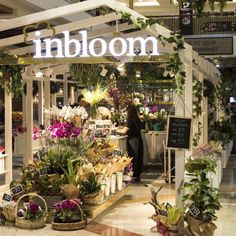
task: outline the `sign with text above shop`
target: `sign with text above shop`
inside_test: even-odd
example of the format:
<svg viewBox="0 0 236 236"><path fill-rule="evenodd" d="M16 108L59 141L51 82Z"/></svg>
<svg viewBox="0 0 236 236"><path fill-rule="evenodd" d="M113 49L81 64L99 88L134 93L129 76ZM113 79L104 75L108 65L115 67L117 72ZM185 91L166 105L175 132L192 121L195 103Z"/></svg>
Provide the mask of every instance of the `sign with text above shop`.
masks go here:
<svg viewBox="0 0 236 236"><path fill-rule="evenodd" d="M180 5L179 14L179 21L181 33L184 35L192 35L193 33L193 13L192 4L189 2L184 2Z"/></svg>
<svg viewBox="0 0 236 236"><path fill-rule="evenodd" d="M87 31L79 31L78 33L81 39L76 39L73 34L73 39L70 35L70 31L66 31L62 32L62 37L57 37L41 39L41 35L40 31L35 31L35 38L33 41L35 48L35 53L34 58L62 58L85 57L101 57L106 55L110 55L115 57L124 56L137 56L137 48L139 49L138 56L155 56L159 55L158 50L158 39L155 37L150 37L142 38L144 37L129 38L115 37L111 39L107 40L103 38L96 38L89 40Z"/></svg>
<svg viewBox="0 0 236 236"><path fill-rule="evenodd" d="M168 120L167 137L167 142L166 140L167 146L167 148L172 149L177 149L177 150L181 149L185 150L189 150L191 146L191 142L192 124L192 118L184 117L180 117L170 116Z"/></svg>
<svg viewBox="0 0 236 236"><path fill-rule="evenodd" d="M229 55L233 54L233 38L231 37L213 37L209 38L186 38L185 40L188 44L192 45L193 49L199 53L201 55Z"/></svg>

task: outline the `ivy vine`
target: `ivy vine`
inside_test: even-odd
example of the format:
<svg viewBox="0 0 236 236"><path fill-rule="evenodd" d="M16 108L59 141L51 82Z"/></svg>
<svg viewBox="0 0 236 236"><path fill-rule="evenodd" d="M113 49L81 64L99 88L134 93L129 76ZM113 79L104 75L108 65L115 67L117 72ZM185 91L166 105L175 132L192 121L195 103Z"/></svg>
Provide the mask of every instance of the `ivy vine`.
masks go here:
<svg viewBox="0 0 236 236"><path fill-rule="evenodd" d="M18 65L0 65L0 87L7 90L8 93L21 94L23 91L22 74L24 71L25 66L16 64ZM15 57L17 56L11 55L8 52L1 50L0 51L0 60L3 61L11 61L17 58Z"/></svg>

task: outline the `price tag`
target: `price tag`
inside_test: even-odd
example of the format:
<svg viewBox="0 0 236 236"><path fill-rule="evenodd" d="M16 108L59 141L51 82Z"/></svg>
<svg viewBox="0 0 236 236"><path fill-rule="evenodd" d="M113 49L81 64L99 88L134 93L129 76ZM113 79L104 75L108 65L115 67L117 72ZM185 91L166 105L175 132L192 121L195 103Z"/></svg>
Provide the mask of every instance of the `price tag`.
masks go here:
<svg viewBox="0 0 236 236"><path fill-rule="evenodd" d="M4 192L4 196L3 194L2 200L9 202L12 201L13 196L9 194L5 193Z"/></svg>
<svg viewBox="0 0 236 236"><path fill-rule="evenodd" d="M171 209L172 207L172 205L168 203L167 202L166 207L167 209Z"/></svg>
<svg viewBox="0 0 236 236"><path fill-rule="evenodd" d="M197 217L201 212L200 211L196 205L197 204L193 203L189 206L189 210L191 214L193 217Z"/></svg>
<svg viewBox="0 0 236 236"><path fill-rule="evenodd" d="M113 156L116 157L121 157L123 155L123 151L119 149L115 149L114 151L113 149Z"/></svg>
<svg viewBox="0 0 236 236"><path fill-rule="evenodd" d="M158 214L162 216L168 217L168 214L166 210L158 209L156 210L160 213Z"/></svg>
<svg viewBox="0 0 236 236"><path fill-rule="evenodd" d="M47 167L46 167L39 169L39 176L43 176L47 175Z"/></svg>
<svg viewBox="0 0 236 236"><path fill-rule="evenodd" d="M22 184L21 186L20 184L10 189L12 193L13 196L19 195L19 194L23 193L24 190L23 189Z"/></svg>

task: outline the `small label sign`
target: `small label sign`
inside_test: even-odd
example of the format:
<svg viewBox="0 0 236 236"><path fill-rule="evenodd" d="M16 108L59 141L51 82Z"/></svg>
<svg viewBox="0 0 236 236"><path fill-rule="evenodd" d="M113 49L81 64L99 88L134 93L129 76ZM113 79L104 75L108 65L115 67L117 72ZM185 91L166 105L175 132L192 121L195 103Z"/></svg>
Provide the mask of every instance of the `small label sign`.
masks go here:
<svg viewBox="0 0 236 236"><path fill-rule="evenodd" d="M13 196L19 195L19 194L23 193L24 190L23 189L22 185L18 185L10 189L12 193Z"/></svg>
<svg viewBox="0 0 236 236"><path fill-rule="evenodd" d="M189 210L191 214L193 217L197 217L200 213L200 211L196 205L197 204L193 203L189 206Z"/></svg>
<svg viewBox="0 0 236 236"><path fill-rule="evenodd" d="M2 200L9 202L12 201L13 196L9 194L5 193L4 192L4 196L3 194Z"/></svg>
<svg viewBox="0 0 236 236"><path fill-rule="evenodd" d="M113 154L114 158L115 156L120 157L123 155L123 151L119 149L115 149L114 151L113 149Z"/></svg>
<svg viewBox="0 0 236 236"><path fill-rule="evenodd" d="M168 214L166 210L158 209L157 209L159 213L159 215L163 216L168 217Z"/></svg>
<svg viewBox="0 0 236 236"><path fill-rule="evenodd" d="M166 205L167 210L168 209L172 209L172 205L168 203Z"/></svg>
<svg viewBox="0 0 236 236"><path fill-rule="evenodd" d="M43 176L47 175L47 167L46 167L39 169L39 176Z"/></svg>

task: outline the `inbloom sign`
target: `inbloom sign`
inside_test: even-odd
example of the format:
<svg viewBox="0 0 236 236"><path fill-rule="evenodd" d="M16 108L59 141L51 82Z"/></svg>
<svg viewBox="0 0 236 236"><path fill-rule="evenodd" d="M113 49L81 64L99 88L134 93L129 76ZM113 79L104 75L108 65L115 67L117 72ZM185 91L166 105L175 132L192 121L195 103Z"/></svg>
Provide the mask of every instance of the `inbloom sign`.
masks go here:
<svg viewBox="0 0 236 236"><path fill-rule="evenodd" d="M149 55L154 56L159 55L158 50L158 40L154 37L150 37L144 38L140 37L132 38L126 38L116 37L108 41L108 42L102 38L95 38L89 41L88 38L87 31L79 31L81 38L80 40L76 39L71 39L69 31L65 31L62 38L52 38L40 39L41 32L36 31L35 35L37 39L33 40L35 47L35 52L34 58L60 58L83 57L101 57L106 55L119 56L136 56L137 54L136 49L139 48L138 56L145 56Z"/></svg>

